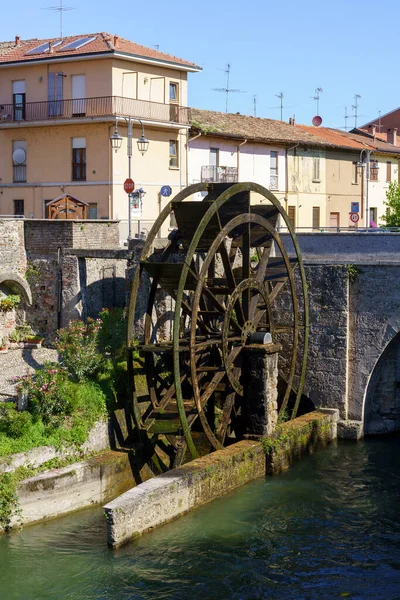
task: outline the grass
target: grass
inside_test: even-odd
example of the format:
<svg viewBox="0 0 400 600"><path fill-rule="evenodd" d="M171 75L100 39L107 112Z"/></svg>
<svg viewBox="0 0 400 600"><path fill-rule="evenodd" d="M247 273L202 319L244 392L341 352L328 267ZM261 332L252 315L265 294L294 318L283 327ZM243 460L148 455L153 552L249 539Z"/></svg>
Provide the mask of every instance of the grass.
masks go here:
<svg viewBox="0 0 400 600"><path fill-rule="evenodd" d="M73 410L71 415L62 417L57 425L46 425L40 420L29 419L25 424L19 435L15 437L8 435L5 431L0 431L0 457L21 452L25 452L39 446L54 446L58 448L69 445L78 447L86 441L90 430L98 419L107 414L107 399L106 395L99 385L93 382L76 383L69 382L67 392L70 396Z"/></svg>

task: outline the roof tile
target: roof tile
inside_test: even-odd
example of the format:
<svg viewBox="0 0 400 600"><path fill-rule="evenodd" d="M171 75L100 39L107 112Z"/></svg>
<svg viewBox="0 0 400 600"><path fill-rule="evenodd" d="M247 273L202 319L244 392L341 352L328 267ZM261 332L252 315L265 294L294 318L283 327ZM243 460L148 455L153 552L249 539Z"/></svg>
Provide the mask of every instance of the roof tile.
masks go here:
<svg viewBox="0 0 400 600"><path fill-rule="evenodd" d="M0 63L10 63L36 60L40 58L55 58L91 54L95 53L118 52L124 53L139 57L144 58L167 62L185 67L201 70L198 66L175 56L142 46L133 42L117 36L113 36L105 32L68 36L63 39L63 44L55 47L51 53L26 55L27 52L46 42L57 42L60 38L21 40L17 47L14 42L0 42ZM80 48L63 52L63 47L72 42L85 37L96 37L93 41ZM116 45L113 44L116 37Z"/></svg>

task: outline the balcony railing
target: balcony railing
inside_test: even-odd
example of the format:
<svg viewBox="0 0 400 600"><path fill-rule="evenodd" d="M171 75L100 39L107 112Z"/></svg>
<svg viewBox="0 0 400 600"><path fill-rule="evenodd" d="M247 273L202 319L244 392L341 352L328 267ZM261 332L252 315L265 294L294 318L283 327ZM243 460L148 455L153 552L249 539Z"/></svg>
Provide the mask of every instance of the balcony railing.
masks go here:
<svg viewBox="0 0 400 600"><path fill-rule="evenodd" d="M278 179L278 175L275 175L271 174L270 177L270 189L273 190L278 190L279 188Z"/></svg>
<svg viewBox="0 0 400 600"><path fill-rule="evenodd" d="M121 116L132 117L150 121L171 122L183 124L189 124L189 108L173 104L166 104L115 96L100 97L39 102L27 102L24 107L24 111L14 104L0 104L0 124L6 122L25 122L63 119L92 118L110 116Z"/></svg>
<svg viewBox="0 0 400 600"><path fill-rule="evenodd" d="M211 165L201 166L201 182L226 183L234 183L238 181L238 171L236 167L216 166Z"/></svg>

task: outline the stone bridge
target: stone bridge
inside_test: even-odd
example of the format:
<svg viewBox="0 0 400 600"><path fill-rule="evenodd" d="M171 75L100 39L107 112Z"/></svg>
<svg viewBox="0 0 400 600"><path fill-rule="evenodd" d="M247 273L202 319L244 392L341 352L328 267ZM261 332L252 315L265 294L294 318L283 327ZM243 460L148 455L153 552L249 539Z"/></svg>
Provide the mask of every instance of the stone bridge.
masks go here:
<svg viewBox="0 0 400 600"><path fill-rule="evenodd" d="M400 430L400 233L381 232L377 230L370 233L299 233L298 237L306 269L310 304L310 348L305 393L318 407L338 408L343 422L341 428L344 437L360 437L364 434L377 434ZM290 240L283 234L283 238L290 253Z"/></svg>

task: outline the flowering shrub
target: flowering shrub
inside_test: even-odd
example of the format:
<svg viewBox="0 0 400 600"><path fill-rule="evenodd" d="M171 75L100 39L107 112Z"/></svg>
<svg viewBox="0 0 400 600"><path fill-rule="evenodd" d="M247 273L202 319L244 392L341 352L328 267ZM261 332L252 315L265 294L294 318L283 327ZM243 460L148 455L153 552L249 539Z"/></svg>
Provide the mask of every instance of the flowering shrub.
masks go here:
<svg viewBox="0 0 400 600"><path fill-rule="evenodd" d="M69 397L66 391L68 380L68 374L65 369L57 365L50 363L45 363L44 368L35 372L35 373L16 378L18 393L27 393L28 399L28 407L29 411L34 417L39 418L46 424L56 425L61 416L69 413L71 409Z"/></svg>
<svg viewBox="0 0 400 600"><path fill-rule="evenodd" d="M80 321L70 321L67 327L59 330L55 343L57 349L60 355L61 362L71 375L75 381L84 381L89 377L95 375L102 365L103 357L99 350L99 334L101 327L101 319L88 319L87 323Z"/></svg>

